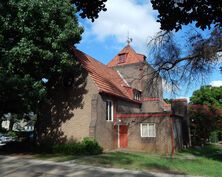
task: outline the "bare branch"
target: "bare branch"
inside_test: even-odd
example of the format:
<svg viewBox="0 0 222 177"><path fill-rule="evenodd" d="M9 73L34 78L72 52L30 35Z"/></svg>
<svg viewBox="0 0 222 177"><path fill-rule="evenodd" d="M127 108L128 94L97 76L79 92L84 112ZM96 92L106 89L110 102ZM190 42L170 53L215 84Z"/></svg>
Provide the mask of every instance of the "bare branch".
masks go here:
<svg viewBox="0 0 222 177"><path fill-rule="evenodd" d="M182 50L180 46L176 40L172 32L161 31L153 38L149 41L148 46L150 50L150 55L154 62L151 64L154 68L156 73L159 75L171 85L176 85L182 82L189 84L194 81L203 81L211 72L215 65L219 62L221 56L218 52L222 52L222 28L218 27L214 29L209 38L204 38L200 33L190 34L187 38L187 44L186 46L189 54L182 57ZM154 76L157 74L153 74Z"/></svg>

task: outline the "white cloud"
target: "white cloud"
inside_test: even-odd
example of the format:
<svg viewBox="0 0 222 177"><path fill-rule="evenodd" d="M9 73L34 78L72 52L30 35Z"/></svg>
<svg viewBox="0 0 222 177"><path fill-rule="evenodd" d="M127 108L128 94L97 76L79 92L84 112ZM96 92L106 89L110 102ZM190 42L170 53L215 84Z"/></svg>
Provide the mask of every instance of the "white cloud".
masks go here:
<svg viewBox="0 0 222 177"><path fill-rule="evenodd" d="M144 52L146 48L146 44L149 38L158 32L160 27L159 23L157 23L155 19L153 10L150 2L146 2L142 4L137 3L136 0L109 0L106 4L107 12L101 12L98 19L93 23L89 22L90 26L86 28L86 32L91 34L95 36L99 40L104 40L110 37L114 37L118 43L126 43L127 37L129 32L130 37L134 39L132 45L140 52Z"/></svg>
<svg viewBox="0 0 222 177"><path fill-rule="evenodd" d="M215 87L217 87L222 86L222 80L217 80L213 81L209 84Z"/></svg>

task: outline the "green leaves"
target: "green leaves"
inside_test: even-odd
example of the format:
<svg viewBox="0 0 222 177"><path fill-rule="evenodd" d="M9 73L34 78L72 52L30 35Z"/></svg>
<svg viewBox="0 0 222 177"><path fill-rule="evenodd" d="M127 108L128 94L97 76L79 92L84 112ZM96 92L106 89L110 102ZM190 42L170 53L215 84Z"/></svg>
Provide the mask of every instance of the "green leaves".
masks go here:
<svg viewBox="0 0 222 177"><path fill-rule="evenodd" d="M80 11L80 15L82 18L86 18L86 17L92 20L93 22L97 17L98 19L98 13L101 11L106 11L107 9L105 7L105 2L108 0L71 0L72 4L73 2L77 8L78 11Z"/></svg>
<svg viewBox="0 0 222 177"><path fill-rule="evenodd" d="M78 24L75 14L76 10L69 0L6 0L0 3L0 71L0 114L11 112L16 113L27 113L31 111L36 112L40 102L48 98L49 93L52 88L58 87L64 72L75 66L74 59L71 54L68 46L76 44L80 41L83 30ZM43 82L42 78L47 78L48 82ZM73 78L75 76L73 70Z"/></svg>
<svg viewBox="0 0 222 177"><path fill-rule="evenodd" d="M209 138L211 132L217 130L221 131L222 127L222 87L202 86L200 89L194 92L190 100L191 100L190 113L191 127L192 139L193 143L202 143L200 142L206 143Z"/></svg>
<svg viewBox="0 0 222 177"><path fill-rule="evenodd" d="M203 105L205 104L209 106L217 107L218 108L222 108L222 86L218 87L206 86L202 86L200 89L194 92L191 98L191 103L194 104L199 104Z"/></svg>
<svg viewBox="0 0 222 177"><path fill-rule="evenodd" d="M213 26L222 26L221 16L222 2L221 0L214 1L210 0L198 1L200 0L192 0L180 1L170 0L166 1L160 0L151 0L152 5L154 10L158 10L159 15L158 16L158 20L161 24L161 28L162 30L171 31L175 30L177 31L181 29L183 25L186 25L190 23L194 22L196 26L197 27L203 30L207 28L211 28Z"/></svg>

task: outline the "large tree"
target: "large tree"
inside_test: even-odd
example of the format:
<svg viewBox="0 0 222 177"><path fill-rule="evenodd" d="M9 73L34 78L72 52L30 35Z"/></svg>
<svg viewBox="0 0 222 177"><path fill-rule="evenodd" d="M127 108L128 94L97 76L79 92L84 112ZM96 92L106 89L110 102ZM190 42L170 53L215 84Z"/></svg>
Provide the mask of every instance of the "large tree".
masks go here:
<svg viewBox="0 0 222 177"><path fill-rule="evenodd" d="M72 56L69 51L69 46L79 42L81 38L82 28L78 26L78 22L74 14L76 12L74 7L66 0L50 0L46 1L42 0L18 0L7 0L5 1L1 1L0 8L1 17L0 18L0 59L1 57L0 65L1 71L0 69L1 109L1 113L5 113L9 112L16 113L31 111L33 111L37 104L45 95L47 88L53 87L57 82L60 76L70 67L75 64ZM43 79L48 80L45 83Z"/></svg>
<svg viewBox="0 0 222 177"><path fill-rule="evenodd" d="M200 89L195 91L192 96L190 100L191 100L190 105L190 110L191 128L192 140L194 144L202 143L206 143L209 139L210 136L212 132L221 132L222 128L222 87L202 86Z"/></svg>
<svg viewBox="0 0 222 177"><path fill-rule="evenodd" d="M212 106L216 108L222 109L222 86L218 87L207 86L203 86L198 90L194 91L194 92L191 98L190 97L191 104L198 104Z"/></svg>
<svg viewBox="0 0 222 177"><path fill-rule="evenodd" d="M66 86L77 87L82 82L74 83L74 78L79 78L82 74L81 68L77 65L70 50L72 46L80 41L83 30L78 24L76 13L79 11L80 16L84 18L86 17L93 20L98 17L98 13L102 10L106 10L104 4L107 0L97 0L93 1L87 0L5 0L0 2L0 90L0 117L7 113L22 114L31 112L38 113L39 107L43 101L53 99L53 91L60 87Z"/></svg>
<svg viewBox="0 0 222 177"><path fill-rule="evenodd" d="M151 0L154 9L158 11L157 21L160 22L162 31L157 34L151 41L149 46L151 46L151 52L154 58L155 62L153 63L158 72L160 72L164 78L172 84L176 85L182 81L192 81L198 79L204 79L213 70L215 65L218 64L221 56L222 46L222 24L221 15L222 9L221 7L222 1L213 1L207 0L203 1L195 0L170 0L166 1L156 0ZM179 39L184 41L183 42L176 40L174 35L176 31L180 30L185 26L189 25L190 23L192 30L187 34L186 39ZM206 38L201 31L207 28L210 29L210 33ZM193 28L193 24L196 24L197 29ZM181 45L181 43L185 43L185 45Z"/></svg>
<svg viewBox="0 0 222 177"><path fill-rule="evenodd" d="M190 124L191 136L191 141L193 145L202 145L208 143L211 135L212 133L216 133L216 139L222 138L218 136L220 136L221 132L222 124L221 126L222 116L222 112L221 110L211 106L206 105L202 105L198 104L199 105L192 105L192 103L189 107L189 114L191 122Z"/></svg>

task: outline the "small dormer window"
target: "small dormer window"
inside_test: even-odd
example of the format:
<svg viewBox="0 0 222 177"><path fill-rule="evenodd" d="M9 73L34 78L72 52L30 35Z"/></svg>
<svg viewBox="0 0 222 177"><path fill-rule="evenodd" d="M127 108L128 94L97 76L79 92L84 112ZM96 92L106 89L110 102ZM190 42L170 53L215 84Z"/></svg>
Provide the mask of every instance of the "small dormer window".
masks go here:
<svg viewBox="0 0 222 177"><path fill-rule="evenodd" d="M124 63L126 60L126 54L124 53L120 54L119 55L119 63Z"/></svg>
<svg viewBox="0 0 222 177"><path fill-rule="evenodd" d="M141 92L137 90L134 90L134 100L136 100L140 101L141 99Z"/></svg>

